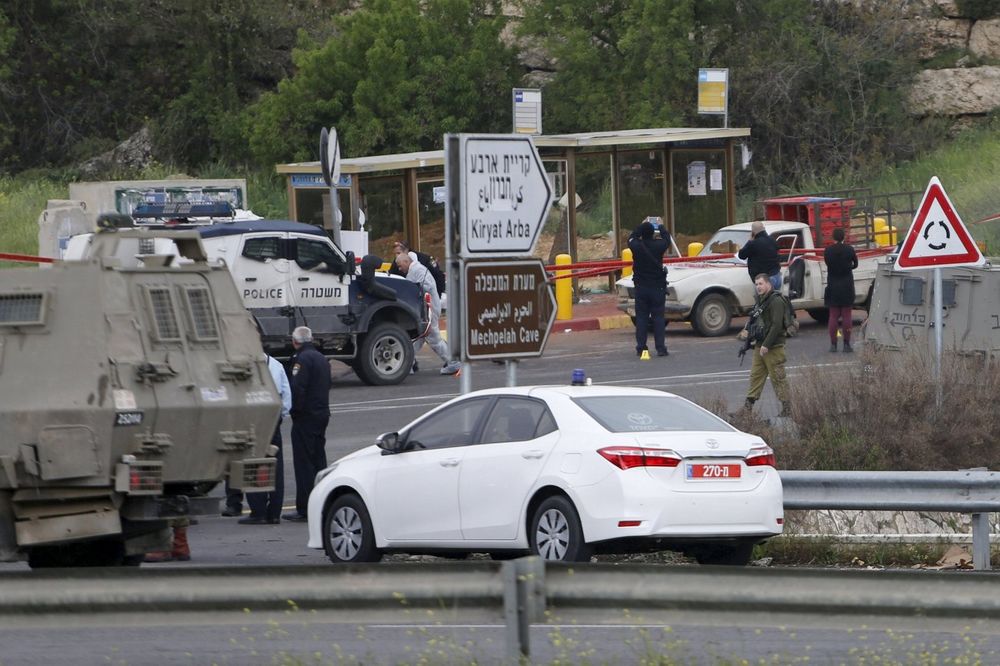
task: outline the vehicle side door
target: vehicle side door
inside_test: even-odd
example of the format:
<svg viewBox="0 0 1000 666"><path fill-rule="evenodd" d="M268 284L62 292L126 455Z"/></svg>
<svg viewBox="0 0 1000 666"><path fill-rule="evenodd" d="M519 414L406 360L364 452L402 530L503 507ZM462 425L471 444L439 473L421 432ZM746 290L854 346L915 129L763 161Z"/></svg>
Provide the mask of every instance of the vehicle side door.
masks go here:
<svg viewBox="0 0 1000 666"><path fill-rule="evenodd" d="M295 307L308 307L347 306L349 299L348 289L354 272L354 266L347 267L345 257L329 239L319 236L311 236L291 234L290 239L294 247L294 260L291 267L292 285L290 292L290 303Z"/></svg>
<svg viewBox="0 0 1000 666"><path fill-rule="evenodd" d="M264 309L279 309L289 304L287 283L289 272L289 262L285 248L287 233L254 233L241 236L236 257L228 258L232 265L231 271L246 308L253 310Z"/></svg>
<svg viewBox="0 0 1000 666"><path fill-rule="evenodd" d="M431 414L400 434L403 445L409 449L401 453L382 455L376 475L375 490L375 521L384 537L391 542L414 542L457 541L462 539L458 488L461 465L470 445L478 440L480 427L492 400L489 396L457 402Z"/></svg>
<svg viewBox="0 0 1000 666"><path fill-rule="evenodd" d="M520 396L501 396L496 401L485 424L480 442L466 449L459 476L459 502L462 508L461 517L462 536L467 540L514 540L521 522L520 512L549 455L559 439L557 426L545 402L532 398Z"/></svg>

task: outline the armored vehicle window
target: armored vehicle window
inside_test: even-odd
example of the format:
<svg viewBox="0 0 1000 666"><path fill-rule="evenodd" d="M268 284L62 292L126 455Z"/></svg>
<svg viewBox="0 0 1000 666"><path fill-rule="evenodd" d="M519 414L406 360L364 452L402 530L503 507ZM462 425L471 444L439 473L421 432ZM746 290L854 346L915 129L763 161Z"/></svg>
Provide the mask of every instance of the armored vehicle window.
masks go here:
<svg viewBox="0 0 1000 666"><path fill-rule="evenodd" d="M247 258L262 262L268 259L273 259L280 258L280 239L277 237L257 237L245 239L242 255Z"/></svg>
<svg viewBox="0 0 1000 666"><path fill-rule="evenodd" d="M155 326L155 338L160 341L175 341L180 340L180 333L170 289L166 287L147 287L147 295Z"/></svg>
<svg viewBox="0 0 1000 666"><path fill-rule="evenodd" d="M194 340L218 340L218 332L216 322L216 317L209 289L202 287L187 287L184 291L193 332Z"/></svg>
<svg viewBox="0 0 1000 666"><path fill-rule="evenodd" d="M17 325L38 325L43 323L43 311L44 294L2 294L0 298L0 325L12 326Z"/></svg>
<svg viewBox="0 0 1000 666"><path fill-rule="evenodd" d="M343 259L335 253L328 243L297 239L297 253L296 262L302 269L307 270L321 269L322 264L326 265L325 270L332 270L334 266L343 265Z"/></svg>

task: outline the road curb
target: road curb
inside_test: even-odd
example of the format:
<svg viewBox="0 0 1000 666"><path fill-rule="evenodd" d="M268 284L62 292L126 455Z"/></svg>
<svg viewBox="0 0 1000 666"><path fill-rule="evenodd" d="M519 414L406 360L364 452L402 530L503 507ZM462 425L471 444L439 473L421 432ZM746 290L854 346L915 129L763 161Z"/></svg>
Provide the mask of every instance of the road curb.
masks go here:
<svg viewBox="0 0 1000 666"><path fill-rule="evenodd" d="M560 321L556 320L553 325L553 332L571 332L601 330L606 330L624 328L632 326L631 318L626 314L605 316Z"/></svg>

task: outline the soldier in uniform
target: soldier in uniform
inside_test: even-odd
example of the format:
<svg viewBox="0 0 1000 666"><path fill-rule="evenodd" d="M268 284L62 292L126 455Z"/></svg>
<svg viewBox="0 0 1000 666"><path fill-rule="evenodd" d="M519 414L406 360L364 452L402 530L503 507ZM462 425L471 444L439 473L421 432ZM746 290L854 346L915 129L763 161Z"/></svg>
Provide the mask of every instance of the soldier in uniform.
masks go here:
<svg viewBox="0 0 1000 666"><path fill-rule="evenodd" d="M294 522L303 522L307 520L308 497L313 487L316 474L327 466L325 447L326 429L330 419L329 396L331 385L331 375L328 360L314 347L311 328L302 326L293 330L292 343L296 353L292 360L291 380L292 404L290 413L292 418L292 430L291 434L294 472L296 485L296 511L284 514L282 518Z"/></svg>

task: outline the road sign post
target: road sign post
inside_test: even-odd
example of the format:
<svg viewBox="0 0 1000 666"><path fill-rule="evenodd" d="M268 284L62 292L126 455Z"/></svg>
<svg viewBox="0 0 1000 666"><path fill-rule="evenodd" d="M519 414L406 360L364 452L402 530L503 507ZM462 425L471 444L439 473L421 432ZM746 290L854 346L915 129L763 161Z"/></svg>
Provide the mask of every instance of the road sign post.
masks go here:
<svg viewBox="0 0 1000 666"><path fill-rule="evenodd" d="M503 359L507 361L507 385L516 384L516 360L521 357L541 355L555 311L543 266L539 260L513 261L531 254L552 203L552 187L531 137L514 135L458 135L445 135L446 213L445 217L447 289L452 306L448 314L448 340L451 359L464 361L460 389L463 394L471 390L471 359ZM502 259L488 264L481 259Z"/></svg>
<svg viewBox="0 0 1000 666"><path fill-rule="evenodd" d="M943 304L941 267L983 265L985 259L946 193L939 179L935 176L930 179L896 261L895 265L898 270L915 270L933 268L932 278L934 317L934 378L937 384L937 402L941 403L940 384L943 343Z"/></svg>

